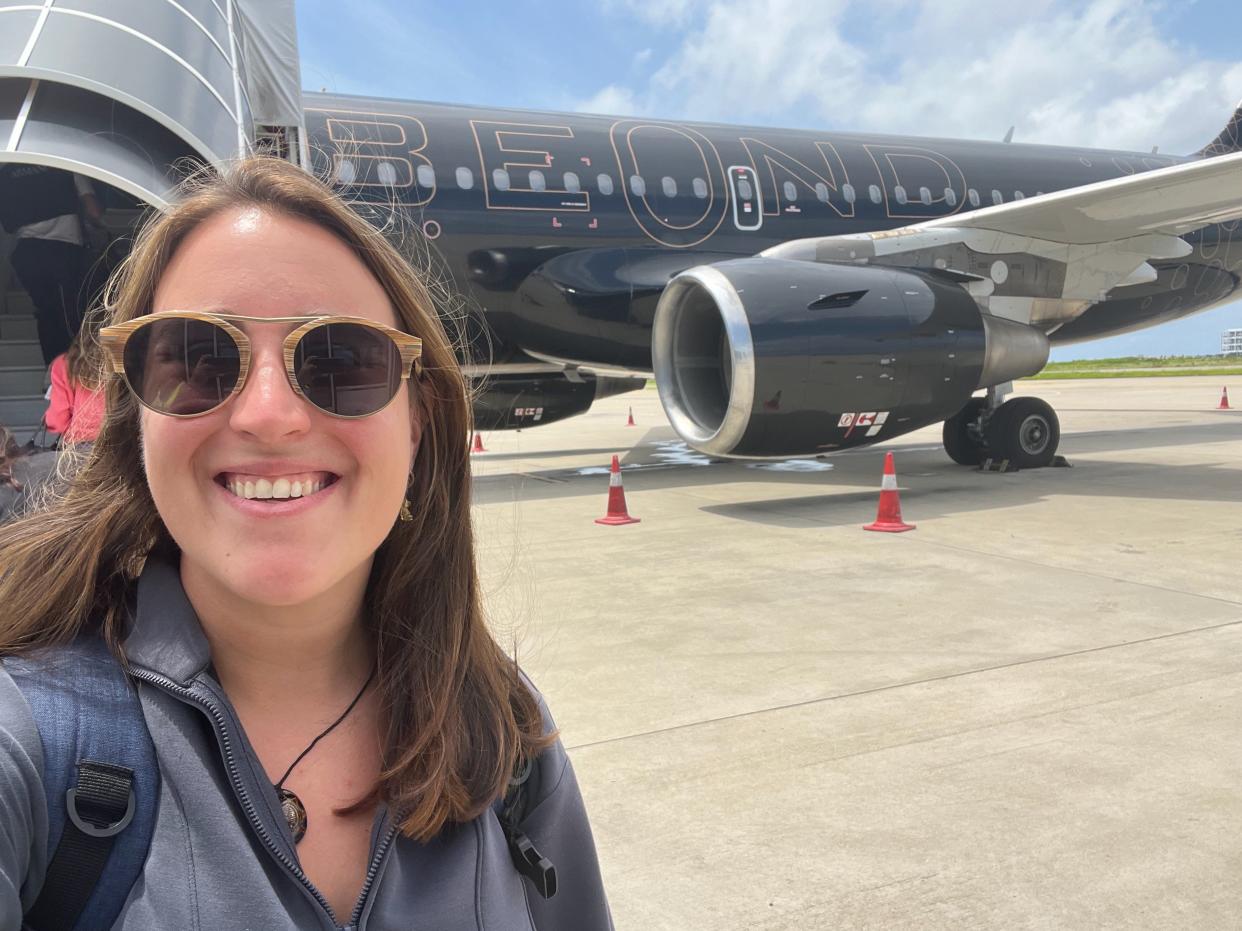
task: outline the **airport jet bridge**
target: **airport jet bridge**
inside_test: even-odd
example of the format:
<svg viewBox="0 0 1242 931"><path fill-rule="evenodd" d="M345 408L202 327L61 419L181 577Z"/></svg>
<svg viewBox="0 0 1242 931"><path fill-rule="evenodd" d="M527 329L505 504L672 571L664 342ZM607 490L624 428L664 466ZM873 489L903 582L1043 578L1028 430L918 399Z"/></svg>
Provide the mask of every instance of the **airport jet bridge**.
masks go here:
<svg viewBox="0 0 1242 931"><path fill-rule="evenodd" d="M293 0L117 0L104 4L89 0L0 0L0 162L28 162L67 169L115 186L148 203L163 206L174 183L177 160L186 157L215 164L265 145L300 164L307 163Z"/></svg>
<svg viewBox="0 0 1242 931"><path fill-rule="evenodd" d="M4 0L0 0L0 162L37 164L90 177L99 193L118 195L101 197L109 232L126 239L145 204L164 208L181 173L199 163L215 165L256 150L270 151L303 166L309 163L304 125L293 0ZM22 442L36 432L45 407L46 368L35 335L34 307L11 274L7 258L15 240L0 233L0 422L13 429Z"/></svg>

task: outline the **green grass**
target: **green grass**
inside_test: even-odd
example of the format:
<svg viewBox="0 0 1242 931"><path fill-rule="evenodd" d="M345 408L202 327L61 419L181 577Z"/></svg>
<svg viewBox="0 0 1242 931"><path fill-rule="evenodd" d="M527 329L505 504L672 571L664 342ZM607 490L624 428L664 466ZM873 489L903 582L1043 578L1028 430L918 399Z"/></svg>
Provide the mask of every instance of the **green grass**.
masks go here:
<svg viewBox="0 0 1242 931"><path fill-rule="evenodd" d="M1049 363L1048 369L1065 368L1071 367L1080 369L1093 368L1149 368L1230 366L1242 367L1242 355L1221 356L1217 354L1202 356L1122 357L1106 359L1079 360Z"/></svg>
<svg viewBox="0 0 1242 931"><path fill-rule="evenodd" d="M1063 379L1133 377L1172 377L1188 375L1205 376L1223 376L1242 375L1242 356L1209 356L1127 357L1050 363L1035 379Z"/></svg>
<svg viewBox="0 0 1242 931"><path fill-rule="evenodd" d="M1234 367L1189 370L1183 369L1140 369L1113 371L1070 370L1044 371L1032 378L1037 380L1123 378L1140 377L1176 377L1199 376L1233 376L1242 375L1242 366Z"/></svg>

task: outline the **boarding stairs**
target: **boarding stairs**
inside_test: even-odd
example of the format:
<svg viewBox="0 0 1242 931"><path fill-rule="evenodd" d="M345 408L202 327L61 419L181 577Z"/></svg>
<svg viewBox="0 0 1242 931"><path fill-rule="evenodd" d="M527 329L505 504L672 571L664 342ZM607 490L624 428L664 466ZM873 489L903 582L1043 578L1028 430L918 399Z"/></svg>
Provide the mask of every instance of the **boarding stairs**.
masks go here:
<svg viewBox="0 0 1242 931"><path fill-rule="evenodd" d="M0 423L14 432L19 443L24 443L37 433L47 406L45 396L47 376L38 340L33 305L25 291L13 288L0 294L0 403Z"/></svg>

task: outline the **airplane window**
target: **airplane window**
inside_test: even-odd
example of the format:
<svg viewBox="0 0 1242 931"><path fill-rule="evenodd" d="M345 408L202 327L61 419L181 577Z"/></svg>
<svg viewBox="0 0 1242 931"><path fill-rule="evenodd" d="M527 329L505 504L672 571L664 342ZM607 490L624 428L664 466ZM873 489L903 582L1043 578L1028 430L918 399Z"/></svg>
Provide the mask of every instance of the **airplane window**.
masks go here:
<svg viewBox="0 0 1242 931"><path fill-rule="evenodd" d="M920 201L925 205L930 205L932 202L932 198L930 190L924 186L920 188Z"/></svg>
<svg viewBox="0 0 1242 931"><path fill-rule="evenodd" d="M429 165L423 164L418 166L416 173L417 181L419 187L429 190L435 188L435 177L433 168Z"/></svg>
<svg viewBox="0 0 1242 931"><path fill-rule="evenodd" d="M876 185L869 185L869 196L872 202L877 204L881 203L882 197L880 188Z"/></svg>
<svg viewBox="0 0 1242 931"><path fill-rule="evenodd" d="M677 193L677 186L675 180L671 177L665 175L662 179L662 189L665 196L670 197L675 197Z"/></svg>
<svg viewBox="0 0 1242 931"><path fill-rule="evenodd" d="M493 172L493 184L496 189L502 191L508 191L510 188L510 177L508 171L503 169L495 169Z"/></svg>
<svg viewBox="0 0 1242 931"><path fill-rule="evenodd" d="M994 205L999 205L1003 203L1003 198L999 190L993 189L991 193L992 195L992 200Z"/></svg>
<svg viewBox="0 0 1242 931"><path fill-rule="evenodd" d="M945 202L950 206L955 206L957 202L957 198L956 193L953 188L945 188L944 195Z"/></svg>
<svg viewBox="0 0 1242 931"><path fill-rule="evenodd" d="M702 178L695 177L692 182L693 191L696 197L700 199L706 199L708 192L706 181Z"/></svg>
<svg viewBox="0 0 1242 931"><path fill-rule="evenodd" d="M745 201L750 200L753 196L753 190L749 181L744 178L737 178L737 187L740 198Z"/></svg>
<svg viewBox="0 0 1242 931"><path fill-rule="evenodd" d="M1014 192L1014 200L1020 200L1025 199L1025 195L1022 191L1018 190Z"/></svg>
<svg viewBox="0 0 1242 931"><path fill-rule="evenodd" d="M395 166L390 161L381 161L377 167L377 175L381 184L388 186L393 186L396 184L397 174Z"/></svg>
<svg viewBox="0 0 1242 931"><path fill-rule="evenodd" d="M565 190L571 193L579 193L581 189L578 175L573 172L565 172L563 179Z"/></svg>
<svg viewBox="0 0 1242 931"><path fill-rule="evenodd" d="M632 175L629 180L632 193L636 196L641 197L645 196L646 192L645 180L640 175Z"/></svg>
<svg viewBox="0 0 1242 931"><path fill-rule="evenodd" d="M855 203L856 195L854 187L851 184L847 183L842 186L842 189L845 201L849 204ZM821 186L825 190L821 199L827 203L828 197L827 186L820 183L817 187L817 194Z"/></svg>
<svg viewBox="0 0 1242 931"><path fill-rule="evenodd" d="M906 192L903 186L897 185L894 190L895 198L898 204L905 205L908 201Z"/></svg>
<svg viewBox="0 0 1242 931"><path fill-rule="evenodd" d="M815 186L815 191L817 199L826 204L829 200L829 193L827 185L822 182L818 182ZM847 192L846 201L850 200L849 194Z"/></svg>
<svg viewBox="0 0 1242 931"><path fill-rule="evenodd" d="M466 167L458 167L456 170L456 181L459 188L465 190L472 189L474 182L472 171Z"/></svg>
<svg viewBox="0 0 1242 931"><path fill-rule="evenodd" d="M970 188L967 193L970 204L974 207L978 207L980 204L980 198L978 192L974 188Z"/></svg>
<svg viewBox="0 0 1242 931"><path fill-rule="evenodd" d="M612 194L614 189L613 181L610 175L601 173L597 177L597 186L600 194L607 196Z"/></svg>
<svg viewBox="0 0 1242 931"><path fill-rule="evenodd" d="M336 168L337 182L343 184L349 184L353 183L356 177L356 169L354 163L348 159L340 159L337 163Z"/></svg>
<svg viewBox="0 0 1242 931"><path fill-rule="evenodd" d="M546 181L544 173L538 169L529 171L530 190L540 192L546 190Z"/></svg>

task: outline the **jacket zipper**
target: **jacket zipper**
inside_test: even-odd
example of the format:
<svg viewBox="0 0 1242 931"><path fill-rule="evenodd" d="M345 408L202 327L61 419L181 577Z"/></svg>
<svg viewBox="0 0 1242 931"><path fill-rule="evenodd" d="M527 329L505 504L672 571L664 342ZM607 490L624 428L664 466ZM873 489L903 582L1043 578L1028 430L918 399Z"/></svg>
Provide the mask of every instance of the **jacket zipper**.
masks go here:
<svg viewBox="0 0 1242 931"><path fill-rule="evenodd" d="M367 872L361 892L350 919L347 929L351 930L358 928L361 917L370 893L388 849L392 843L397 832L397 825L394 823L388 827L386 833L382 836Z"/></svg>
<svg viewBox="0 0 1242 931"><path fill-rule="evenodd" d="M200 707L208 713L215 722L220 736L230 780L251 824L272 854L295 876L322 907L332 922L333 927L340 928L332 907L296 863L286 856L276 844L246 793L232 749L226 716L210 702L164 676L131 666L130 672L136 678L162 688ZM352 928L362 909L377 874L378 869L395 833L395 826L378 847L369 867L363 890L347 928Z"/></svg>

